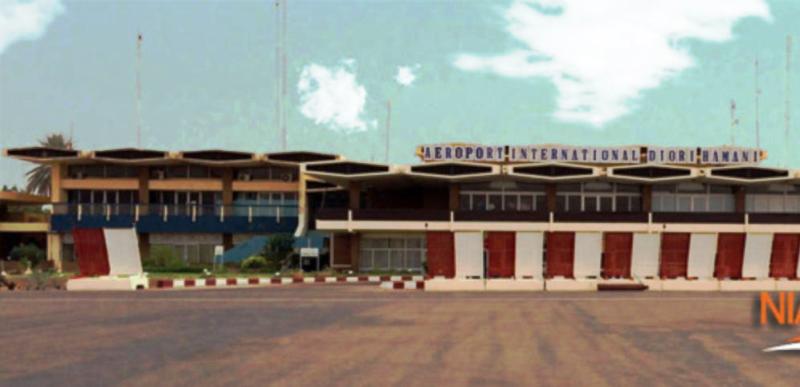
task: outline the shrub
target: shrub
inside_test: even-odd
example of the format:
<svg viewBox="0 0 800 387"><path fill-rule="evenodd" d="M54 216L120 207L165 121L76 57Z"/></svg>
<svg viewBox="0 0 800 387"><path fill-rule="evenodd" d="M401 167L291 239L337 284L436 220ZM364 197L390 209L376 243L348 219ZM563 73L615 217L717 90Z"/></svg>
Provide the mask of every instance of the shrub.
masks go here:
<svg viewBox="0 0 800 387"><path fill-rule="evenodd" d="M289 266L290 260L294 250L295 237L290 234L275 234L269 238L267 243L265 245L261 255L265 257L269 267L275 270L282 269Z"/></svg>
<svg viewBox="0 0 800 387"><path fill-rule="evenodd" d="M13 248L10 253L11 258L17 260L21 261L26 260L30 263L30 267L33 269L37 268L45 259L45 253L42 249L37 246L33 244L25 244Z"/></svg>
<svg viewBox="0 0 800 387"><path fill-rule="evenodd" d="M268 264L267 260L261 256L251 256L242 261L241 265L241 269L246 270L260 270L266 268Z"/></svg>

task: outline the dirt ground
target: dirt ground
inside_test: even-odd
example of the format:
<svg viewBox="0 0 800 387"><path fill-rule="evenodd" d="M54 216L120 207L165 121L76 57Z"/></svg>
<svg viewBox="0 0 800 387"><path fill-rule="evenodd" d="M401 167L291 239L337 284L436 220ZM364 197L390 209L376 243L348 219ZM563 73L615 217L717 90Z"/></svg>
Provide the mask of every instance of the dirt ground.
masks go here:
<svg viewBox="0 0 800 387"><path fill-rule="evenodd" d="M335 284L245 289L194 290L156 290L128 293L2 292L0 298L0 385L19 386L78 385L84 386L225 385L533 385L554 386L577 385L715 385L797 385L800 375L800 354L771 354L760 351L800 333L797 329L759 328L754 321L755 294L685 293L440 293L380 290L374 285Z"/></svg>

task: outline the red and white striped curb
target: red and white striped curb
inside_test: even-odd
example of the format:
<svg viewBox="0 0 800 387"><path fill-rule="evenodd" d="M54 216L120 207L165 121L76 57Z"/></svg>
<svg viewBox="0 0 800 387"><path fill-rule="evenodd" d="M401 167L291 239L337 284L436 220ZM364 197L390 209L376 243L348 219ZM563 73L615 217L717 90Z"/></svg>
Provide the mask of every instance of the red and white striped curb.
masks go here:
<svg viewBox="0 0 800 387"><path fill-rule="evenodd" d="M207 278L161 279L153 280L151 287L158 288L193 288L216 287L262 286L271 285L283 285L301 283L376 283L390 281L408 282L423 281L423 276L320 276L318 277L305 277L291 278L287 277L271 278L259 277L241 278Z"/></svg>
<svg viewBox="0 0 800 387"><path fill-rule="evenodd" d="M421 280L411 280L391 281L387 281L381 282L380 287L384 289L403 290L425 290L425 281L420 279Z"/></svg>

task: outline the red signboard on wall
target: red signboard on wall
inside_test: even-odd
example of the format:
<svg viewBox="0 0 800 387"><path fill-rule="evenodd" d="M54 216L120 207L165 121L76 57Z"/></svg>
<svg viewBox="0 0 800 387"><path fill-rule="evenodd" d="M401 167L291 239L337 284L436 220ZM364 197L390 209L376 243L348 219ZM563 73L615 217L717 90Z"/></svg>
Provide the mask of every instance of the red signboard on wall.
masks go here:
<svg viewBox="0 0 800 387"><path fill-rule="evenodd" d="M487 276L490 278L510 278L514 276L515 270L515 232L486 232L485 247L488 253L488 259Z"/></svg>
<svg viewBox="0 0 800 387"><path fill-rule="evenodd" d="M691 237L689 233L663 233L661 240L661 255L660 272L662 278L675 278L686 277L688 272L688 259Z"/></svg>
<svg viewBox="0 0 800 387"><path fill-rule="evenodd" d="M604 248L602 264L602 276L605 278L630 278L631 274L631 261L633 241L633 234L622 232L610 232L604 234Z"/></svg>
<svg viewBox="0 0 800 387"><path fill-rule="evenodd" d="M76 229L73 230L74 247L79 267L80 275L85 276L95 276L108 275L110 271L108 256L104 234L102 229Z"/></svg>
<svg viewBox="0 0 800 387"><path fill-rule="evenodd" d="M770 268L770 277L775 278L796 278L797 274L798 256L800 253L800 234L775 234L773 240Z"/></svg>
<svg viewBox="0 0 800 387"><path fill-rule="evenodd" d="M715 278L722 279L728 278L733 279L741 279L744 256L746 234L742 233L719 233L717 241L717 254L715 268Z"/></svg>
<svg viewBox="0 0 800 387"><path fill-rule="evenodd" d="M562 276L568 278L574 277L573 273L574 261L574 254L575 232L547 232L546 259L546 278L552 278L558 276Z"/></svg>
<svg viewBox="0 0 800 387"><path fill-rule="evenodd" d="M427 274L431 276L443 276L447 278L453 278L455 275L455 261L454 234L451 232L435 232L431 231L426 233L427 245Z"/></svg>

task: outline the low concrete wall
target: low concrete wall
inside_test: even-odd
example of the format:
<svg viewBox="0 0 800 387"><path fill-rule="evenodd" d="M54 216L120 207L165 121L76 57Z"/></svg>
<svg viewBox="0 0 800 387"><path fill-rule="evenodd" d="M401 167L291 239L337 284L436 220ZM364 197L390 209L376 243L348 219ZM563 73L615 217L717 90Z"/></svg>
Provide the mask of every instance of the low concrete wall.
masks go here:
<svg viewBox="0 0 800 387"><path fill-rule="evenodd" d="M540 291L544 290L544 280L524 279L519 280L511 279L490 279L486 281L486 286L485 290L490 291Z"/></svg>
<svg viewBox="0 0 800 387"><path fill-rule="evenodd" d="M551 279L545 281L545 289L548 291L597 291L598 280L590 279Z"/></svg>
<svg viewBox="0 0 800 387"><path fill-rule="evenodd" d="M718 280L712 279L693 280L681 279L662 280L662 291L717 291L720 289Z"/></svg>
<svg viewBox="0 0 800 387"><path fill-rule="evenodd" d="M83 278L71 279L66 282L66 289L69 291L128 291L137 290L138 288L147 289L149 285L147 277L141 276L133 276L129 277L101 277Z"/></svg>
<svg viewBox="0 0 800 387"><path fill-rule="evenodd" d="M781 279L776 281L776 291L800 291L800 280L791 280Z"/></svg>
<svg viewBox="0 0 800 387"><path fill-rule="evenodd" d="M434 278L425 282L425 291L485 291L484 280L449 279L442 279Z"/></svg>
<svg viewBox="0 0 800 387"><path fill-rule="evenodd" d="M763 279L761 280L720 280L720 291L776 291L776 281L773 279Z"/></svg>

